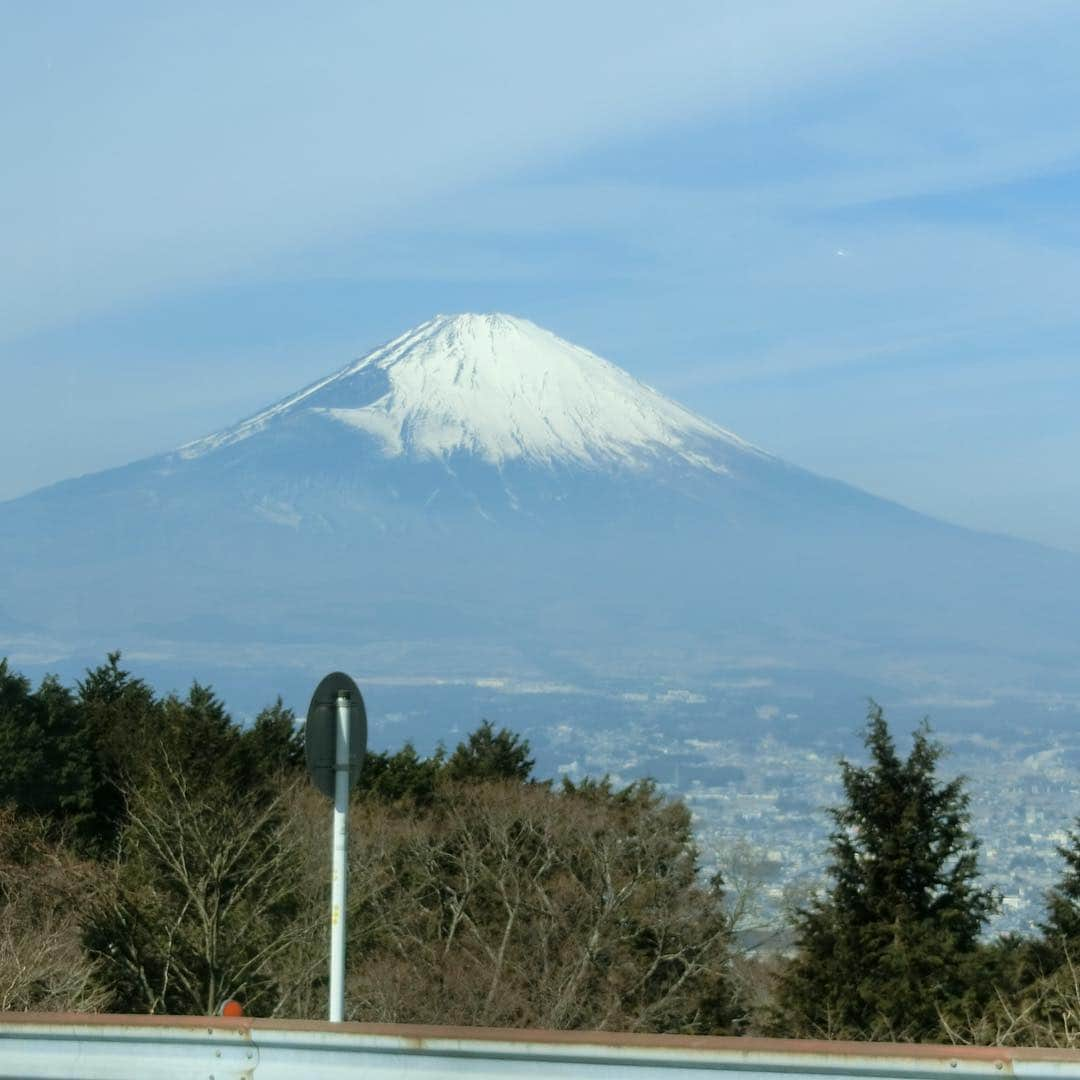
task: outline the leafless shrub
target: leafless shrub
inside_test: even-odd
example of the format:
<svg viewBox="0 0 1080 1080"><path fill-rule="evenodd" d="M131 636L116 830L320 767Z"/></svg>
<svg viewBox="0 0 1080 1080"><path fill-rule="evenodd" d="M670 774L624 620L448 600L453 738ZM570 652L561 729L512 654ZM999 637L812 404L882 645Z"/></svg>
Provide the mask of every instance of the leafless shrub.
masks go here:
<svg viewBox="0 0 1080 1080"><path fill-rule="evenodd" d="M12 807L0 808L0 1011L98 1011L107 1005L108 995L97 985L94 966L81 950L81 904L77 883L92 873L92 868L71 856L60 844L50 839L44 822L19 816Z"/></svg>
<svg viewBox="0 0 1080 1080"><path fill-rule="evenodd" d="M627 816L608 801L553 793L544 787L515 784L477 784L446 788L437 813L415 818L373 803L358 807L351 869L349 999L351 1016L367 1020L633 1030L707 1030L727 1007L730 924L719 890L698 885L693 850L682 839L675 813L659 799Z"/></svg>

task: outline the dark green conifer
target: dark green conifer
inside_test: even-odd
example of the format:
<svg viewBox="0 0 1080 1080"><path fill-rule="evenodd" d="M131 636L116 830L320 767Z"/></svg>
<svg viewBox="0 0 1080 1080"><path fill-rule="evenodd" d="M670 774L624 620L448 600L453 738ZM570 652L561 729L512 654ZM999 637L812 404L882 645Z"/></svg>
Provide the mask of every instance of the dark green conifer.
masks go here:
<svg viewBox="0 0 1080 1080"><path fill-rule="evenodd" d="M1075 964L1080 963L1080 819L1076 819L1076 827L1068 832L1068 843L1057 846L1057 851L1066 864L1060 880L1047 894L1047 920L1039 926L1043 939L1037 943L1036 953L1040 966L1046 974L1062 966L1068 958Z"/></svg>
<svg viewBox="0 0 1080 1080"><path fill-rule="evenodd" d="M930 738L925 722L914 734L912 750L906 759L899 756L880 707L872 703L863 739L871 759L866 767L840 761L845 802L830 811L835 826L830 838L832 884L826 893L796 913L797 954L780 978L778 1028L788 1035L914 1039L941 1037L940 1018L962 1008L971 989L968 973L979 954L979 934L996 905L995 892L978 884L977 841L969 830L968 796L961 777L943 783L935 772L944 748Z"/></svg>
<svg viewBox="0 0 1080 1080"><path fill-rule="evenodd" d="M239 750L242 760L243 783L248 787L280 781L284 777L299 773L305 766L305 756L303 730L297 723L295 713L284 705L280 695L273 705L261 710L252 725L241 732Z"/></svg>
<svg viewBox="0 0 1080 1080"><path fill-rule="evenodd" d="M106 663L86 671L84 679L78 682L76 697L83 725L93 749L93 779L92 808L81 830L89 846L103 852L111 848L124 817L124 786L144 769L156 746L161 722L161 707L152 689L120 666L121 652L107 653Z"/></svg>
<svg viewBox="0 0 1080 1080"><path fill-rule="evenodd" d="M93 785L92 748L73 697L54 676L46 676L36 692L32 692L29 680L10 670L5 659L0 659L0 802L13 802L20 810L44 813L78 826L90 809Z"/></svg>
<svg viewBox="0 0 1080 1080"><path fill-rule="evenodd" d="M357 788L364 797L377 801L391 803L405 802L421 807L430 806L433 801L440 776L445 764L445 754L441 747L429 758L420 757L412 743L407 741L397 753L377 752L367 754Z"/></svg>
<svg viewBox="0 0 1080 1080"><path fill-rule="evenodd" d="M195 681L184 700L172 694L162 702L160 727L151 743L145 764L155 768L163 758L175 769L181 769L191 774L240 784L243 779L244 766L240 729L233 722L223 703L210 688Z"/></svg>
<svg viewBox="0 0 1080 1080"><path fill-rule="evenodd" d="M505 728L496 732L489 721L485 720L455 750L446 764L446 775L451 780L472 781L509 780L523 782L530 778L535 761L529 755L529 742Z"/></svg>

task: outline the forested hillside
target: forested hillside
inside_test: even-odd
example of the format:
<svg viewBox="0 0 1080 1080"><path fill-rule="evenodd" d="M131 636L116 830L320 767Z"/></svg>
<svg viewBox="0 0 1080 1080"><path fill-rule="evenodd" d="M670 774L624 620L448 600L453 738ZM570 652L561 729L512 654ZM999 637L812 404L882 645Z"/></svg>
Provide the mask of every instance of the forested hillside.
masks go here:
<svg viewBox="0 0 1080 1080"><path fill-rule="evenodd" d="M354 800L350 844L347 1016L352 1019L531 1027L1073 1045L1080 1000L1071 958L1080 952L1080 840L1073 834L1040 931L1028 937L989 938L984 931L998 894L981 880L964 780L939 776L941 748L923 726L906 757L898 752L882 711L873 705L865 729L866 763L839 762L845 800L832 810L829 878L815 895L791 906L787 934L751 934L745 920L752 888L735 870L705 879L688 809L644 781L621 787L602 777L576 784L536 778L526 741L485 721L460 745L423 757L410 745L368 756ZM326 1008L329 805L306 781L301 727L279 699L245 727L234 722L212 690L196 683L185 697L161 696L111 656L71 688L49 677L36 687L0 661L0 1008L208 1014L233 997L255 1016L320 1017Z"/></svg>

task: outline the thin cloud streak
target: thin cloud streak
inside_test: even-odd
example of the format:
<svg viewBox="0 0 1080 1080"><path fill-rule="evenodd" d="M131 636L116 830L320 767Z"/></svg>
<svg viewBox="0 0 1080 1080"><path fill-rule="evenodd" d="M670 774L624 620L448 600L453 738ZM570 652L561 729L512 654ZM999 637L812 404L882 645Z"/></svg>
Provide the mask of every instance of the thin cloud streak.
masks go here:
<svg viewBox="0 0 1080 1080"><path fill-rule="evenodd" d="M542 16L490 3L427 8L423 20L401 7L337 5L303 21L284 8L195 4L170 11L105 5L73 12L71 20L23 13L7 40L6 98L23 102L0 129L15 158L0 196L8 211L8 273L0 276L3 331L9 338L67 318L152 296L163 290L258 273L267 262L315 239L405 220L415 203L667 122L715 110L766 110L809 88L850 80L911 53L940 52L969 35L976 11L983 38L999 36L1033 17L1003 4L845 4L674 5L658 20L653 5L549 5Z"/></svg>

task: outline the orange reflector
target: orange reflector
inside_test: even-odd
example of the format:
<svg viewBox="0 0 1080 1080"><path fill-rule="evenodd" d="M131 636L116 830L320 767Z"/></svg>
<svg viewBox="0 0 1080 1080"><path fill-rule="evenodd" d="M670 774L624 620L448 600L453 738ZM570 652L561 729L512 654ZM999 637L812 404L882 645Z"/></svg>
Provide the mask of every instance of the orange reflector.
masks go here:
<svg viewBox="0 0 1080 1080"><path fill-rule="evenodd" d="M240 1003L234 1000L228 1000L222 1005L221 1014L224 1017L240 1017L244 1015L243 1007Z"/></svg>

